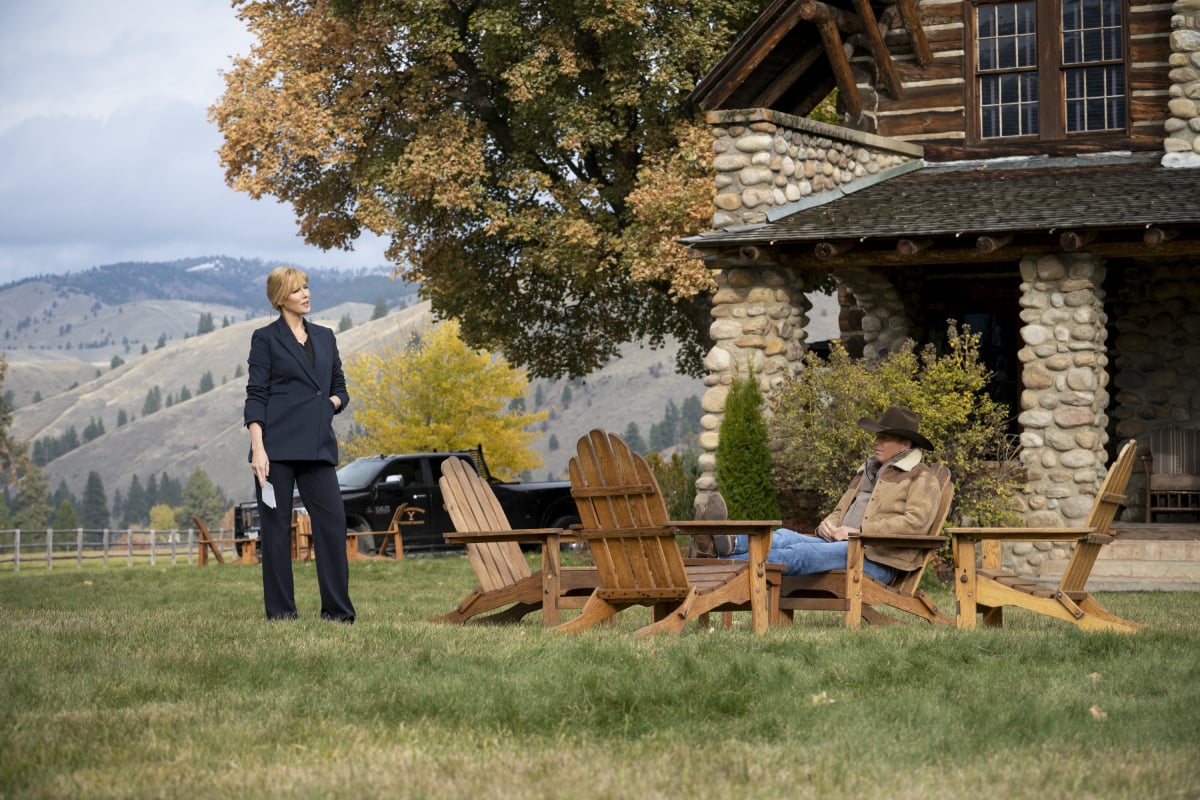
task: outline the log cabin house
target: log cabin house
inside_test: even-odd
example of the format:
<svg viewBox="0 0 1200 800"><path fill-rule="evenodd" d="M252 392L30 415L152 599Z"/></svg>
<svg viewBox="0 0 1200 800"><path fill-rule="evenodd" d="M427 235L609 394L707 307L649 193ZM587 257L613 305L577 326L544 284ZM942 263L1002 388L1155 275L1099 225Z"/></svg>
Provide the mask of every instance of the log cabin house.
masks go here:
<svg viewBox="0 0 1200 800"><path fill-rule="evenodd" d="M700 495L715 488L715 449L727 385L740 365L752 365L766 393L803 368L809 293L829 274L838 281L841 339L854 354L876 358L904 340L933 341L953 318L980 334L997 396L1011 406L1028 482L1021 502L1028 525L1080 525L1112 454L1123 442L1162 427L1200 428L1200 247L1200 0L1157 2L1096 0L774 0L692 92L714 130L716 189L712 230L684 240L716 276L701 439ZM822 124L805 117L836 88L840 125ZM1124 520L1142 520L1140 473L1133 476ZM1053 555L1033 553L1028 569Z"/></svg>

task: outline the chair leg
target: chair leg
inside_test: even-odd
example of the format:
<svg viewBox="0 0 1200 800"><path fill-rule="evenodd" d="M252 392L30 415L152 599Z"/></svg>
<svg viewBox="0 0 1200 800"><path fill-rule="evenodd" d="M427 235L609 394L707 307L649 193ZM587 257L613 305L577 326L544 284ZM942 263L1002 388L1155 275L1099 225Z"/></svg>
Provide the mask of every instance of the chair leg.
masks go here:
<svg viewBox="0 0 1200 800"><path fill-rule="evenodd" d="M603 621L614 617L622 609L593 595L585 604L579 616L555 627L554 631L575 632L585 630Z"/></svg>

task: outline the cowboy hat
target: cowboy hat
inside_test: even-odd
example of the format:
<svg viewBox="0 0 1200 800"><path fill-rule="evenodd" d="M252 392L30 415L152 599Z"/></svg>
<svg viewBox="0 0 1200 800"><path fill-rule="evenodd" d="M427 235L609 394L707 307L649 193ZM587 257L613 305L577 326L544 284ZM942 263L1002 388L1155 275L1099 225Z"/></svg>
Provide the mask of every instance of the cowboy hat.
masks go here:
<svg viewBox="0 0 1200 800"><path fill-rule="evenodd" d="M864 430L874 433L882 433L892 435L911 441L913 445L922 449L930 450L934 449L932 443L918 432L920 417L910 410L896 406L892 406L885 411L878 422L865 417L859 420L858 425Z"/></svg>

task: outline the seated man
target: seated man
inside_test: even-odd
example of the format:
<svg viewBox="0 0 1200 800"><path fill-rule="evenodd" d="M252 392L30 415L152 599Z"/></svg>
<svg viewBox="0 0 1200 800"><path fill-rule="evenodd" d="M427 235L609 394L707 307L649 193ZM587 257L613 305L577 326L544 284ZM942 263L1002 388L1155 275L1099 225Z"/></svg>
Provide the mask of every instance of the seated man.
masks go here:
<svg viewBox="0 0 1200 800"><path fill-rule="evenodd" d="M850 532L926 535L941 501L941 488L930 467L922 462L922 449L930 450L933 446L918 430L920 417L907 409L894 406L886 411L878 422L863 417L858 426L875 434L873 453L855 475L833 512L821 521L812 537L784 528L774 531L767 561L784 565L784 575L797 575L846 569L847 537ZM898 570L905 571L917 568L925 553L918 549L869 546L865 550L864 572L882 583L890 582ZM717 538L718 556L745 559L748 553L748 538L743 536ZM722 543L720 538L732 539L732 543Z"/></svg>

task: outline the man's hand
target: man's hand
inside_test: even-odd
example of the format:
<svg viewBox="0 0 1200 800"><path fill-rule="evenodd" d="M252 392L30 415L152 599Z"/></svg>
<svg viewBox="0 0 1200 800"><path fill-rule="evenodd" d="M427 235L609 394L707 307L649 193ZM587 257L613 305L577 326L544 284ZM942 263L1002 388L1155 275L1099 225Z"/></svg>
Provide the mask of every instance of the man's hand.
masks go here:
<svg viewBox="0 0 1200 800"><path fill-rule="evenodd" d="M850 533L858 531L848 526L834 526L829 524L827 520L822 520L816 530L816 535L822 539L829 542L840 541L845 541Z"/></svg>

